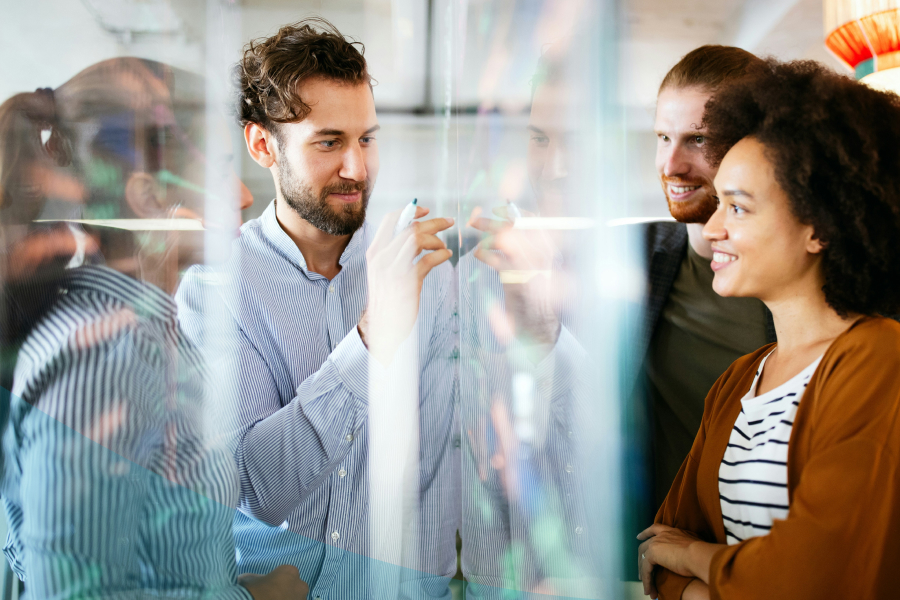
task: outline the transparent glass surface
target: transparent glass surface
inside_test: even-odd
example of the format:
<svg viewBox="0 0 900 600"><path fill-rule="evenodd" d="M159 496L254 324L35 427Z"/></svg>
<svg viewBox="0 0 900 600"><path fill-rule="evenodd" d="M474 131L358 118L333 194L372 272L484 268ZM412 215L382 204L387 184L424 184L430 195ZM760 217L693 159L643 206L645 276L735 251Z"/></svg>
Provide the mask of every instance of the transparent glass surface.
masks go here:
<svg viewBox="0 0 900 600"><path fill-rule="evenodd" d="M416 598L623 598L632 592L633 536L646 496L644 416L634 403L645 280L640 230L628 218L664 214L664 202L648 211L642 202L648 188L652 133L635 134L621 94L623 7L613 0L356 0L287 2L279 0L42 0L3 7L0 44L8 57L0 83L0 229L2 233L4 468L2 494L8 524L6 593L34 598ZM325 182L368 181L366 226L313 244L282 194L288 171L303 185L318 185L291 155L293 133L275 141L275 166L248 152L249 133L237 121L234 69L250 40L273 36L280 27L317 14L365 47L377 129L361 150L357 138L347 144L364 175L327 174ZM453 254L417 281L413 230L393 227L412 200L430 212L416 219L453 218L433 236ZM337 96L332 89L310 113L315 116ZM350 117L338 111L333 129Z"/></svg>

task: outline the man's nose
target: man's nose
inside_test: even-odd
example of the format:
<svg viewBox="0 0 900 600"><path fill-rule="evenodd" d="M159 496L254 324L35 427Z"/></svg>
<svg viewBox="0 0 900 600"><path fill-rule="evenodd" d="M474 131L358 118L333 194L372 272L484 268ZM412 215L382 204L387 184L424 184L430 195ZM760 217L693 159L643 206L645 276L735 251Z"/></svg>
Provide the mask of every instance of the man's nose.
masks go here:
<svg viewBox="0 0 900 600"><path fill-rule="evenodd" d="M684 176L688 174L690 170L690 164L686 159L683 149L676 145L669 149L663 165L663 174L667 177L673 177Z"/></svg>
<svg viewBox="0 0 900 600"><path fill-rule="evenodd" d="M359 144L351 144L343 154L343 160L339 174L341 178L356 181L365 181L367 174L364 152Z"/></svg>
<svg viewBox="0 0 900 600"><path fill-rule="evenodd" d="M549 149L549 154L547 178L551 180L556 180L568 177L568 163L567 148L562 144L555 142L551 142Z"/></svg>

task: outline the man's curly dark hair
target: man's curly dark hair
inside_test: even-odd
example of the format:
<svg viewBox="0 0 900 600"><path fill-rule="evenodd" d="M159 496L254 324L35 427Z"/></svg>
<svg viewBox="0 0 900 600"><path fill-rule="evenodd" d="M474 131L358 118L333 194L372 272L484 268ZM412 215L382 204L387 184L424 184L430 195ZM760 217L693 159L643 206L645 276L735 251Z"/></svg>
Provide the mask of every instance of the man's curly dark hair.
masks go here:
<svg viewBox="0 0 900 600"><path fill-rule="evenodd" d="M752 77L721 89L707 102L703 125L709 131L705 151L709 164L718 166L728 151L741 139L751 136L762 144L774 168L776 180L790 199L790 208L801 223L813 226L816 236L825 246L822 263L825 299L842 317L849 313L893 315L900 312L900 188L900 96L877 91L811 60L781 63L770 58L765 68Z"/></svg>
<svg viewBox="0 0 900 600"><path fill-rule="evenodd" d="M317 17L313 17L282 27L272 37L253 40L245 46L242 60L235 67L235 81L237 89L236 110L240 124L256 123L277 134L277 124L295 122L305 119L311 109L299 95L299 84L312 77L323 77L352 84L371 83L364 55L364 46L358 42L349 41L327 20Z"/></svg>

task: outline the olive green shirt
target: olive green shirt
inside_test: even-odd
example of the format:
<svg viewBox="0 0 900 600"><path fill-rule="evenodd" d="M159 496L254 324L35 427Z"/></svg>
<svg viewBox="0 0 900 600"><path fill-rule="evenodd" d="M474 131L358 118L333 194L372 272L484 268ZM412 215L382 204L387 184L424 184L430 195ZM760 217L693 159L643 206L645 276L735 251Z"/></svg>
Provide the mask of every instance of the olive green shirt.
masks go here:
<svg viewBox="0 0 900 600"><path fill-rule="evenodd" d="M688 248L654 332L645 362L653 420L654 485L657 506L663 501L682 463L689 452L701 422L706 395L720 375L738 358L754 351L767 343L767 315L763 303L755 298L723 298L712 290L713 273L709 260L699 256L688 242Z"/></svg>

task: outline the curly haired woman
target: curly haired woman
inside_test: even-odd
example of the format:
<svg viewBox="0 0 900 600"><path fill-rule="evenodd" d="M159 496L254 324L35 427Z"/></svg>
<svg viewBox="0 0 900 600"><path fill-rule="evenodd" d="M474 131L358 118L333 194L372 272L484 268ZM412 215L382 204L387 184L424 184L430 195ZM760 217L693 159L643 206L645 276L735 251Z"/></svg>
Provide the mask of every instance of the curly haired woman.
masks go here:
<svg viewBox="0 0 900 600"><path fill-rule="evenodd" d="M736 361L719 379L707 396L702 426L653 525L640 534L639 567L645 593L654 598L726 598L730 600L784 598L876 598L896 596L895 572L900 558L900 416L900 325L880 315L896 314L900 305L900 267L895 246L900 237L900 96L875 91L813 62L770 63L756 79L723 90L707 104L704 124L709 133L706 152L712 164L721 164L715 182L720 206L703 230L713 247L714 290L722 296L759 297L773 313L778 341Z"/></svg>

